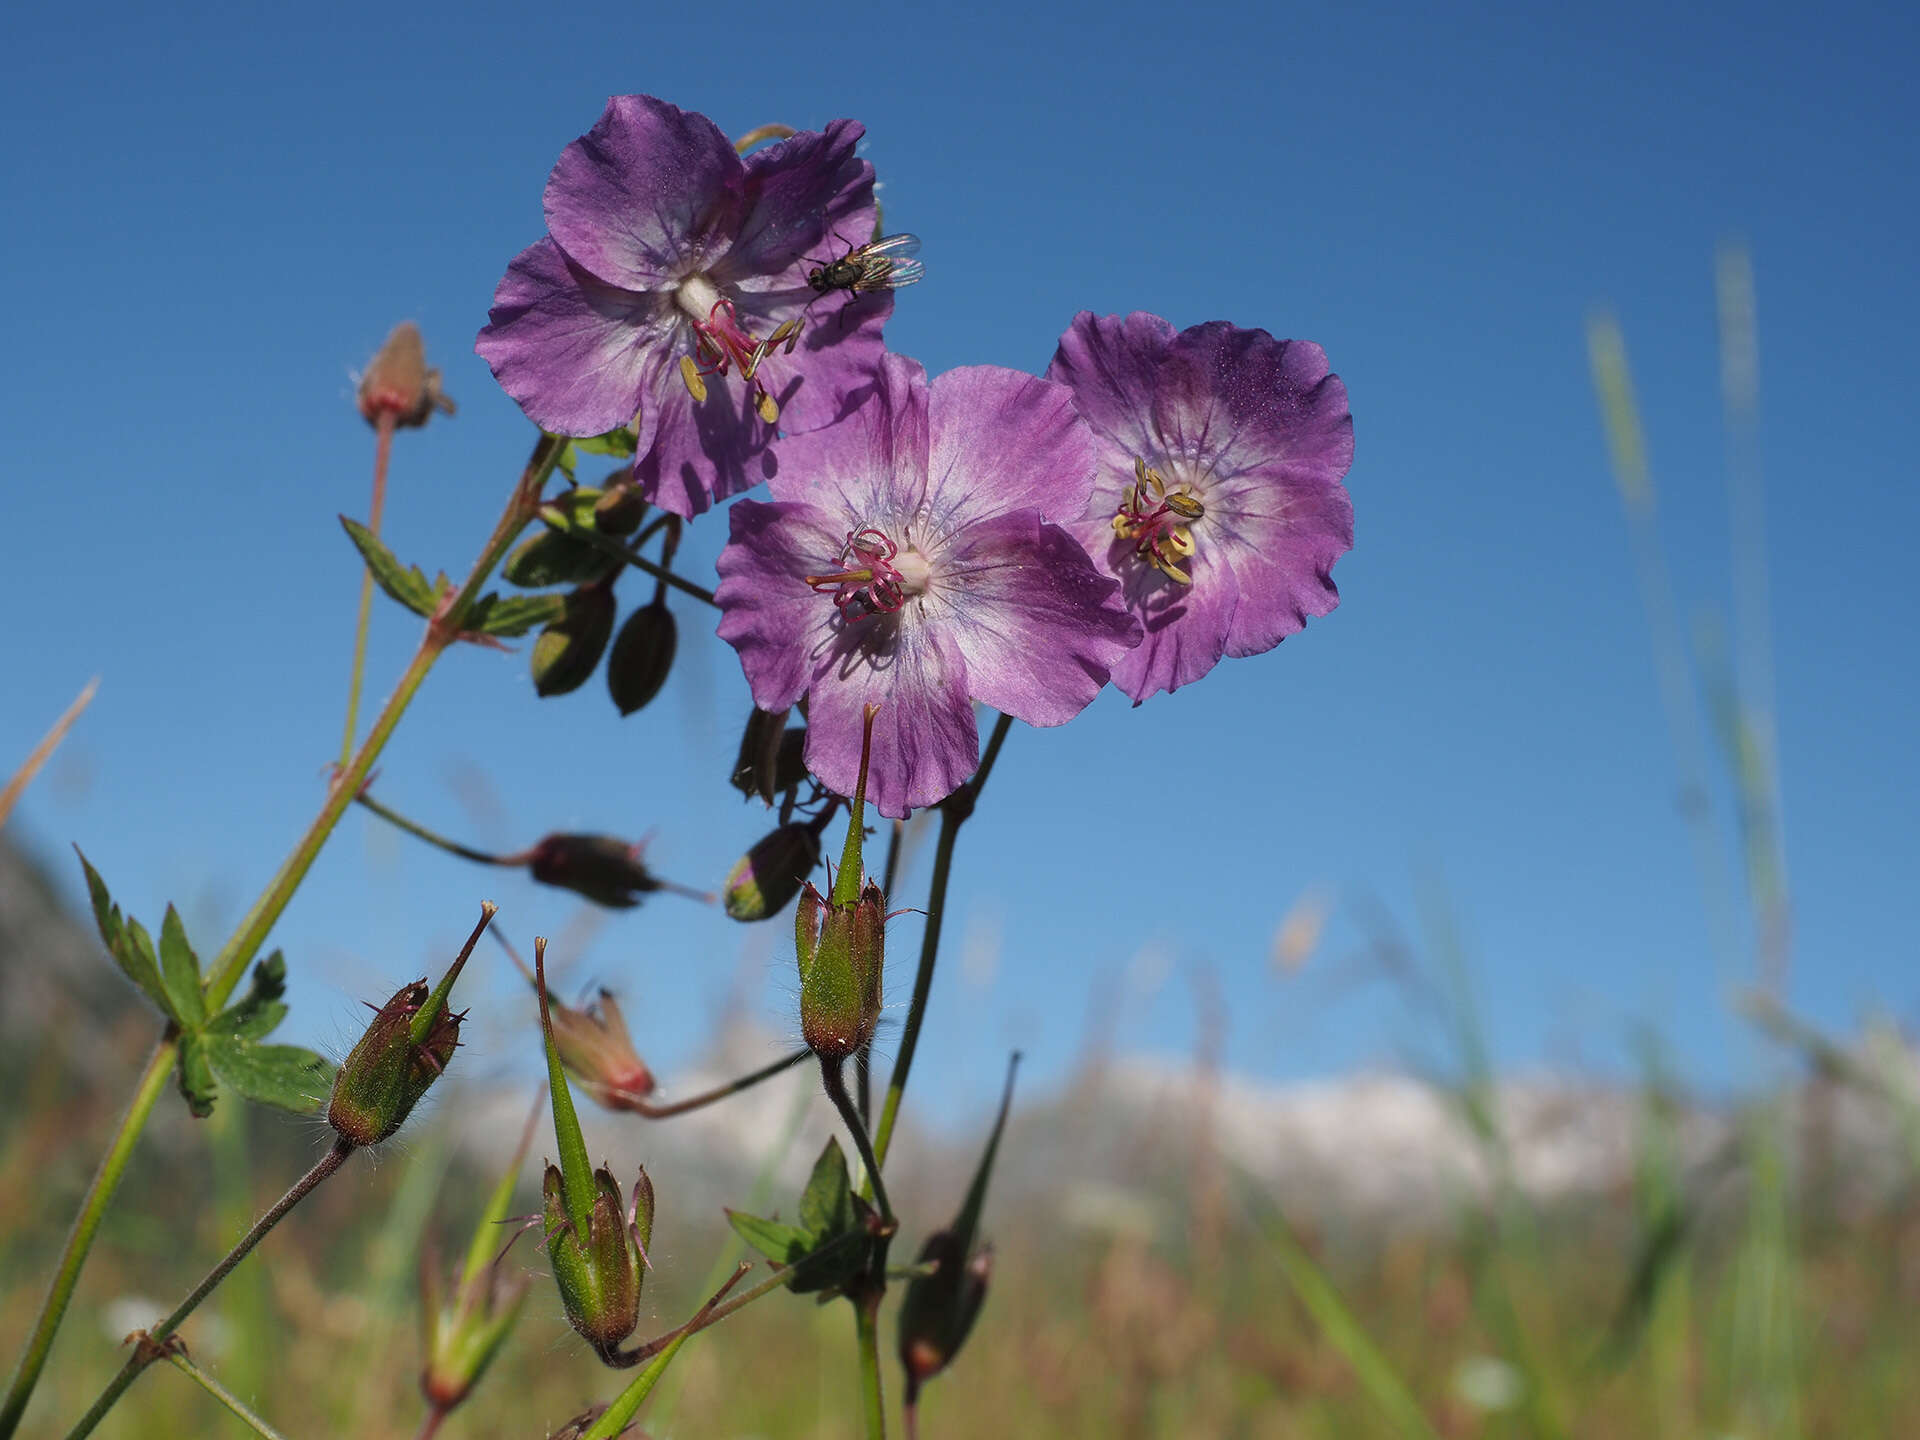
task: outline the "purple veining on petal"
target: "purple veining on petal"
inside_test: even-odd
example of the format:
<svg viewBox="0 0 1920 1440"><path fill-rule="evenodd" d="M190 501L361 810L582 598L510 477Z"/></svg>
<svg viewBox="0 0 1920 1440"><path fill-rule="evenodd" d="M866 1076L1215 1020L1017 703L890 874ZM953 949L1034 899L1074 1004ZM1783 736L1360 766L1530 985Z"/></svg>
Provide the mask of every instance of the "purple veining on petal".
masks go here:
<svg viewBox="0 0 1920 1440"><path fill-rule="evenodd" d="M828 426L856 412L872 391L890 297L817 295L805 281L810 256L833 232L872 233L872 167L852 153L862 131L854 121L834 121L825 132L800 134L742 160L710 120L649 97L616 96L592 131L565 148L545 195L551 236L523 254L502 282L493 312L477 343L502 385L543 428L573 436L597 434L637 421L641 456L636 471L651 500L689 517L767 477L774 467L767 451L776 438Z"/></svg>
<svg viewBox="0 0 1920 1440"><path fill-rule="evenodd" d="M889 355L869 405L839 426L783 441L771 505L742 500L733 507L731 541L720 557L721 636L737 649L757 703L776 708L809 693L808 764L822 782L846 794L857 776L864 705L879 703L868 797L883 814L898 816L950 794L978 764L978 738L971 707L977 699L1033 724L1061 724L1085 708L1138 636L1137 624L1120 603L1118 582L1100 573L1070 533L1044 520L1040 506L1062 495L1083 509L1093 453L1090 435L1063 389L1010 371L970 371L928 385L920 366ZM945 467L937 483L926 478L937 445Z"/></svg>
<svg viewBox="0 0 1920 1440"><path fill-rule="evenodd" d="M1048 375L1071 385L1101 444L1100 476L1092 502L1073 529L1100 567L1123 582L1126 603L1146 628L1141 647L1114 668L1114 682L1137 702L1201 678L1222 658L1259 654L1338 605L1331 567L1352 546L1352 504L1342 482L1352 460L1352 433L1346 391L1319 346L1215 322L1175 334L1158 316L1098 317L1083 312L1063 337Z"/></svg>

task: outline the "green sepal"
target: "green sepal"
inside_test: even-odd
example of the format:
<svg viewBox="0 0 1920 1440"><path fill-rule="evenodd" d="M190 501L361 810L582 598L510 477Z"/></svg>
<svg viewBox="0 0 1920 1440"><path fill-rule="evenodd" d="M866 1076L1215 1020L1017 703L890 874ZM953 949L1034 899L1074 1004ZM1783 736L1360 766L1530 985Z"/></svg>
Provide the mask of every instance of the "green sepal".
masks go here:
<svg viewBox="0 0 1920 1440"><path fill-rule="evenodd" d="M158 955L161 978L170 1001L170 1012L188 1029L198 1028L203 1024L206 1014L198 960L191 947L175 907L169 903L163 922Z"/></svg>
<svg viewBox="0 0 1920 1440"><path fill-rule="evenodd" d="M195 1118L206 1118L213 1110L217 1088L210 1062L209 1048L204 1036L190 1032L180 1037L176 1070L178 1088Z"/></svg>
<svg viewBox="0 0 1920 1440"><path fill-rule="evenodd" d="M431 618L444 585L444 576L431 583L417 566L404 566L376 535L364 526L342 514L339 521L359 551L374 580L388 596L422 616Z"/></svg>
<svg viewBox="0 0 1920 1440"><path fill-rule="evenodd" d="M765 1257L779 1264L790 1264L805 1255L808 1249L806 1232L786 1223L728 1209L726 1213L731 1226L742 1239Z"/></svg>
<svg viewBox="0 0 1920 1440"><path fill-rule="evenodd" d="M539 589L551 586L585 584L602 580L622 563L589 543L556 529L549 529L533 536L515 548L503 565L501 576L510 583L523 589Z"/></svg>
<svg viewBox="0 0 1920 1440"><path fill-rule="evenodd" d="M598 530L596 508L605 492L599 487L575 486L567 489L542 504L538 513L543 523L553 531L567 533Z"/></svg>
<svg viewBox="0 0 1920 1440"><path fill-rule="evenodd" d="M76 845L76 854L83 866L98 930L110 954L126 976L138 986L168 1018L177 1020L150 943L143 950L133 943L119 909L114 903L103 880Z"/></svg>
<svg viewBox="0 0 1920 1440"><path fill-rule="evenodd" d="M476 602L466 618L466 630L492 636L514 638L562 618L565 612L565 596L558 594L507 596L491 593Z"/></svg>
<svg viewBox="0 0 1920 1440"><path fill-rule="evenodd" d="M244 1098L298 1114L317 1114L326 1100L334 1079L334 1067L324 1058L301 1047L286 1045L264 1045L233 1034L209 1033L196 1039L215 1075Z"/></svg>
<svg viewBox="0 0 1920 1440"><path fill-rule="evenodd" d="M568 693L580 687L593 674L611 639L617 604L610 589L602 585L587 585L566 594L562 618L547 625L535 642L529 661L537 695L548 697Z"/></svg>

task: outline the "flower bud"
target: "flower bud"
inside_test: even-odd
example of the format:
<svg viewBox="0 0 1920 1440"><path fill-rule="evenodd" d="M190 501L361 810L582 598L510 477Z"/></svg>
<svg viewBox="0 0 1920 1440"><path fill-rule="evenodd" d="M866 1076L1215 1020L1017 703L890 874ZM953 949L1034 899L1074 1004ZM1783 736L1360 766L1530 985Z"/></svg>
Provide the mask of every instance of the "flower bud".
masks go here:
<svg viewBox="0 0 1920 1440"><path fill-rule="evenodd" d="M751 711L743 731L731 783L747 797L759 795L765 805L771 807L775 795L789 788L779 782L788 710L767 711L756 708ZM804 777L803 767L793 783ZM804 730L797 730L799 734L804 742Z"/></svg>
<svg viewBox="0 0 1920 1440"><path fill-rule="evenodd" d="M550 1265L570 1323L610 1365L620 1344L637 1326L643 1267L652 1232L655 1195L643 1169L636 1182L632 1209L623 1215L621 1191L606 1164L590 1172L585 1146L558 1047L544 972L545 939L535 938L535 971L559 1163L548 1165L543 1181L544 1215Z"/></svg>
<svg viewBox="0 0 1920 1440"><path fill-rule="evenodd" d="M806 1044L822 1059L844 1059L856 1053L872 1036L881 1010L885 906L878 886L869 881L856 902L846 906L823 899L811 882L804 887L796 914L796 946L799 961L802 1034Z"/></svg>
<svg viewBox="0 0 1920 1440"><path fill-rule="evenodd" d="M617 606L610 585L592 584L575 589L566 597L564 615L544 628L531 651L531 672L537 693L543 697L567 693L579 687L594 672L611 636Z"/></svg>
<svg viewBox="0 0 1920 1440"><path fill-rule="evenodd" d="M907 1377L906 1405L914 1406L920 1387L950 1364L966 1340L984 1302L992 1272L991 1248L973 1249L990 1176L1010 1107L1015 1072L1020 1056L1012 1057L996 1121L960 1211L947 1227L928 1236L918 1257L922 1265L933 1264L931 1273L916 1276L909 1284L898 1317L899 1356Z"/></svg>
<svg viewBox="0 0 1920 1440"><path fill-rule="evenodd" d="M466 1399L499 1352L517 1320L530 1288L530 1276L505 1270L506 1249L500 1249L500 1234L541 1109L537 1099L519 1142L476 1224L464 1263L454 1275L450 1294L440 1291L438 1265L430 1254L423 1254L420 1276L425 1359L419 1383L428 1402L439 1415L452 1410Z"/></svg>
<svg viewBox="0 0 1920 1440"><path fill-rule="evenodd" d="M621 1191L605 1164L592 1173L593 1196L585 1226L579 1226L570 1218L565 1178L559 1165L548 1165L543 1184L545 1226L549 1235L548 1256L569 1322L606 1360L637 1326L642 1282L642 1257L650 1237L653 1205L652 1189L643 1169L636 1182L634 1217L624 1215Z"/></svg>
<svg viewBox="0 0 1920 1440"><path fill-rule="evenodd" d="M457 406L440 391L441 372L426 365L423 340L417 326L409 321L397 324L360 379L356 400L359 410L370 424L377 424L383 414L390 415L395 428L416 428L424 426L435 410L452 416Z"/></svg>
<svg viewBox="0 0 1920 1440"><path fill-rule="evenodd" d="M577 833L555 833L542 838L526 855L532 879L539 883L568 889L608 908L633 908L643 896L663 889L698 900L711 900L711 895L656 877L642 861L644 844L632 844L614 836Z"/></svg>
<svg viewBox="0 0 1920 1440"><path fill-rule="evenodd" d="M631 467L612 475L593 507L594 528L604 535L623 537L637 529L647 514L648 505L638 485L631 481Z"/></svg>
<svg viewBox="0 0 1920 1440"><path fill-rule="evenodd" d="M868 706L864 718L863 749L856 789L850 805L847 836L830 897L823 897L810 882L804 886L796 912L796 949L799 967L802 1032L806 1044L824 1061L844 1060L870 1041L881 1009L884 960L885 900L877 884L868 879L863 886L862 850L865 790L870 760L872 721L878 707Z"/></svg>
<svg viewBox="0 0 1920 1440"><path fill-rule="evenodd" d="M328 1122L341 1137L360 1147L389 1139L444 1070L456 1049L463 1015L450 1012L446 1002L449 991L497 907L484 902L481 919L447 973L430 995L425 978L401 988L377 1013L338 1071L328 1106Z"/></svg>
<svg viewBox="0 0 1920 1440"><path fill-rule="evenodd" d="M610 694L622 715L630 715L647 705L659 692L669 675L677 647L677 624L662 595L652 602L635 610L626 620L612 646L606 674Z"/></svg>
<svg viewBox="0 0 1920 1440"><path fill-rule="evenodd" d="M795 822L780 826L763 837L731 868L723 890L723 902L728 916L745 923L774 917L792 901L820 859L821 848L818 829L813 823Z"/></svg>

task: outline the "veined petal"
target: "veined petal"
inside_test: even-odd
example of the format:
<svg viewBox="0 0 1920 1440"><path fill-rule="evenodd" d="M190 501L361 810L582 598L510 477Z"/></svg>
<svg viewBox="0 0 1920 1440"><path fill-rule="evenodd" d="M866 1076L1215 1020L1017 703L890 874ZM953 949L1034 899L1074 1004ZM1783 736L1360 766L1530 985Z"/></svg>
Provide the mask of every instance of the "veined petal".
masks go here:
<svg viewBox="0 0 1920 1440"><path fill-rule="evenodd" d="M858 777L865 706L880 706L874 720L867 800L884 817L905 818L912 809L933 804L949 795L975 771L979 757L978 734L969 697L967 667L950 637L910 609L871 618L839 631L832 646L816 660L809 704L805 758L808 768L835 793L851 795Z"/></svg>
<svg viewBox="0 0 1920 1440"><path fill-rule="evenodd" d="M1194 457L1208 469L1229 477L1257 469L1278 476L1314 476L1337 483L1350 467L1353 456L1352 426L1344 383L1330 373L1324 349L1309 341L1277 340L1263 330L1242 330L1221 321L1183 331L1168 352L1159 374L1152 406L1152 424L1161 457Z"/></svg>
<svg viewBox="0 0 1920 1440"><path fill-rule="evenodd" d="M979 518L1018 509L1033 509L1048 521L1072 520L1084 513L1092 490L1098 451L1097 439L1075 411L1072 392L1066 386L998 366L973 366L947 371L933 383L929 408L929 454L924 512L931 532L950 536Z"/></svg>
<svg viewBox="0 0 1920 1440"><path fill-rule="evenodd" d="M718 558L719 585L715 596L723 611L716 633L737 651L757 706L766 710L782 710L795 704L812 681L815 659L830 646L836 613L806 582L806 575L821 571L823 555L830 562L843 540L833 518L805 503L765 503L741 499L729 509L730 541Z"/></svg>
<svg viewBox="0 0 1920 1440"><path fill-rule="evenodd" d="M711 381L706 400L694 401L676 370L661 386L655 406L657 429L651 444L635 463L634 476L644 497L668 511L692 519L715 503L752 488L773 475L777 463L770 450L775 435L755 411L753 395L742 388Z"/></svg>
<svg viewBox="0 0 1920 1440"><path fill-rule="evenodd" d="M1096 697L1114 666L1139 639L1139 625L1119 603L1119 583L1097 571L1080 542L1060 526L1041 523L1035 511L1018 511L978 521L955 536L936 561L934 583L922 601L930 621L947 629L965 660L970 691L976 699L1034 725L1059 725L1071 719Z"/></svg>
<svg viewBox="0 0 1920 1440"><path fill-rule="evenodd" d="M515 258L497 288L488 323L477 339L475 349L489 364L498 382L536 424L553 433L571 436L596 436L639 419L642 448L650 444L657 417L651 398L667 359L667 343L675 323L669 300L608 286L573 264L551 239L542 239Z"/></svg>
<svg viewBox="0 0 1920 1440"><path fill-rule="evenodd" d="M1046 378L1071 386L1080 413L1106 438L1130 457L1148 454L1152 444L1151 419L1159 369L1176 339L1174 327L1161 317L1146 312L1101 317L1085 310L1076 316L1060 340Z"/></svg>
<svg viewBox="0 0 1920 1440"><path fill-rule="evenodd" d="M551 236L574 262L605 282L635 291L666 288L723 251L741 216L744 167L727 138L709 118L647 95L613 96L595 127L563 150L549 178L543 203Z"/></svg>
<svg viewBox="0 0 1920 1440"><path fill-rule="evenodd" d="M838 254L870 239L874 228L873 167L854 153L865 127L843 118L829 123L822 132L803 132L754 152L744 159L744 214L730 252L715 269L720 278L742 282L750 277L784 277L787 285L806 289L806 269L826 262L816 252L828 241L839 242Z"/></svg>
<svg viewBox="0 0 1920 1440"><path fill-rule="evenodd" d="M840 422L782 440L778 454L779 466L769 488L777 500L803 500L843 518L845 530L874 524L902 528L916 519L925 487L928 447L928 389L924 369L908 357L883 352L864 376L860 402Z"/></svg>
<svg viewBox="0 0 1920 1440"><path fill-rule="evenodd" d="M1149 566L1134 563L1129 544L1115 540L1103 553L1103 566L1121 575L1129 610L1142 622L1143 634L1139 646L1123 655L1113 667L1112 682L1137 705L1159 691L1171 692L1207 675L1220 660L1239 607L1238 583L1232 569L1204 551L1189 562L1192 584L1180 586Z"/></svg>

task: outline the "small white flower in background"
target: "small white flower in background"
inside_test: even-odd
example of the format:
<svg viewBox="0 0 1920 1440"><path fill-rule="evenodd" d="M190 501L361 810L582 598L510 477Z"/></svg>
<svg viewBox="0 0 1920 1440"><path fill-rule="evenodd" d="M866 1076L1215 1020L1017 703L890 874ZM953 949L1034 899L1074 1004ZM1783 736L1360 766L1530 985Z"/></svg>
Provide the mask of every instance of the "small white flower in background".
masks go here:
<svg viewBox="0 0 1920 1440"><path fill-rule="evenodd" d="M1524 1379L1516 1367L1497 1357L1481 1355L1464 1359L1453 1373L1453 1390L1463 1401L1483 1411L1496 1412L1511 1409L1519 1403L1524 1391Z"/></svg>

